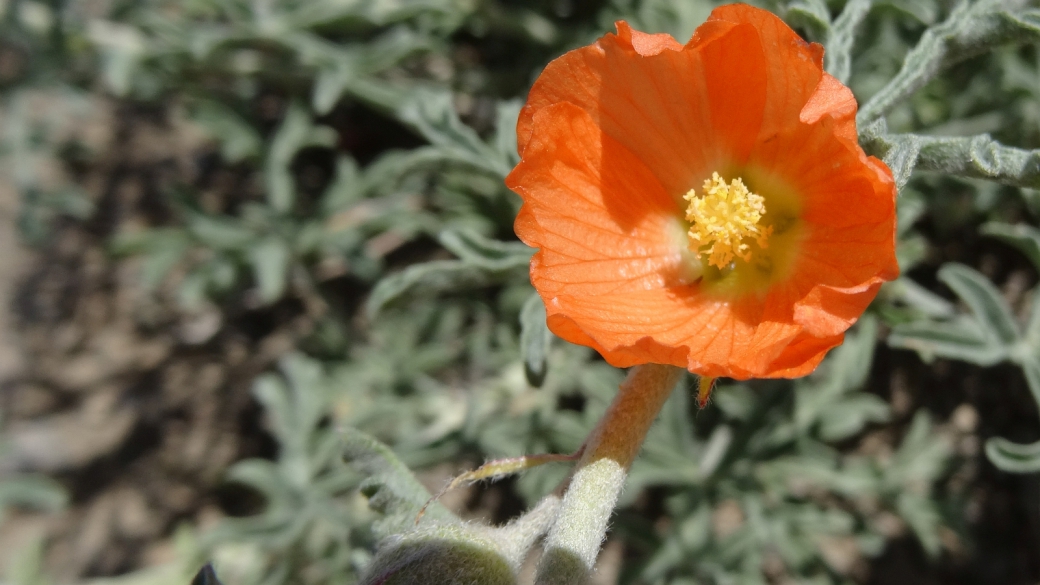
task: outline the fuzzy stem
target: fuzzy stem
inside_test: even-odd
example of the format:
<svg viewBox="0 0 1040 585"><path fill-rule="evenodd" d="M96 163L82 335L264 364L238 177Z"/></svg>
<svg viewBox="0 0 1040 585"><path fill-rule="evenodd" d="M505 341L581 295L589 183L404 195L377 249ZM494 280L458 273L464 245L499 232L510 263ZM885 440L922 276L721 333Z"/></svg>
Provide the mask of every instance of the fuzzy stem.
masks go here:
<svg viewBox="0 0 1040 585"><path fill-rule="evenodd" d="M651 425L685 370L673 366L646 364L631 369L613 402L586 440L582 458L577 466L560 508L557 519L550 530L545 543L545 552L539 564L536 585L578 585L585 583L593 567L606 532L607 524L624 484L628 469L639 450Z"/></svg>

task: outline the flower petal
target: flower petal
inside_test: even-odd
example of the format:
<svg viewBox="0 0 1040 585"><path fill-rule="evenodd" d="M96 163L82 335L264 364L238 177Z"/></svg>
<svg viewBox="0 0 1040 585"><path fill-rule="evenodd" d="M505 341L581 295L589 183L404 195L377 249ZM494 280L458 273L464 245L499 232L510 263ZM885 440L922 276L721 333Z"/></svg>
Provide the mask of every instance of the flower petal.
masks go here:
<svg viewBox="0 0 1040 585"><path fill-rule="evenodd" d="M741 45L731 47L723 60L705 55L705 61L714 63L721 68L726 68L735 62L745 75L751 75L752 70L732 55L742 49L750 56L762 60L761 72L755 71L755 83L762 85L764 100L760 110L750 110L745 107L745 115L760 116L759 130L753 137L758 141L764 140L797 122L800 113L815 93L823 77L822 66L823 47L817 44L806 42L773 13L742 4L733 4L715 8L707 23L727 23L754 31L758 38L754 43L740 38Z"/></svg>
<svg viewBox="0 0 1040 585"><path fill-rule="evenodd" d="M514 228L519 236L527 244L541 248L532 262L532 279L547 301L556 294L591 295L658 288L681 280L680 268L685 235L677 218L679 210L644 164L598 127L587 112L572 104L560 103L543 109L533 117L535 132L522 161L505 181L525 199Z"/></svg>
<svg viewBox="0 0 1040 585"><path fill-rule="evenodd" d="M506 181L525 200L514 227L522 240L541 249L532 258L530 278L546 304L549 328L563 339L595 348L610 363L621 367L644 363L671 363L706 376L751 377L793 377L810 373L873 299L882 282L899 274L895 258L895 185L885 164L864 154L856 141L854 97L846 87L822 71L822 47L804 42L775 15L743 5L719 7L684 47L666 35L647 35L618 22L618 32L551 62L535 84L517 125L522 161ZM681 196L716 171L739 174L775 208L776 249L783 252L774 279L754 290L701 287L701 264L689 250Z"/></svg>
<svg viewBox="0 0 1040 585"><path fill-rule="evenodd" d="M518 145L521 155L525 155L532 132L535 113L551 105L566 102L584 109L603 131L619 142L647 165L667 192L676 199L700 182L728 158L726 145L717 140L719 133L713 124L713 106L725 97L708 95L705 66L698 51L685 49L676 42L663 39L661 35L645 35L632 30L621 21L617 34L607 34L592 45L569 52L548 65L533 86L518 122ZM723 23L708 41L714 41L732 34L744 39L755 31L737 31L734 26ZM760 103L765 96L741 85L740 95L751 92ZM723 122L746 124L747 114L739 121L734 113ZM756 57L742 57L742 61L754 61ZM762 103L753 106L761 111Z"/></svg>

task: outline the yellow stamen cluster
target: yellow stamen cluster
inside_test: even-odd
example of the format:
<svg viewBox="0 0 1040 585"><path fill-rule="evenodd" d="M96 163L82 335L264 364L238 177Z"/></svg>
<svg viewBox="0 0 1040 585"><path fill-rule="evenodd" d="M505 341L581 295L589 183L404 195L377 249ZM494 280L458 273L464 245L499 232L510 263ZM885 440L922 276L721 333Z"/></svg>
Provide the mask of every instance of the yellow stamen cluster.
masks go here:
<svg viewBox="0 0 1040 585"><path fill-rule="evenodd" d="M740 178L733 179L728 186L716 171L703 185L703 196L698 196L695 189L691 189L683 198L689 202L685 218L692 223L688 233L691 249L708 258L708 263L719 268L727 267L736 256L748 262L751 256L751 249L746 240L754 238L760 248L767 248L767 237L772 233L772 228L758 225L762 217L766 213L763 197L749 191Z"/></svg>

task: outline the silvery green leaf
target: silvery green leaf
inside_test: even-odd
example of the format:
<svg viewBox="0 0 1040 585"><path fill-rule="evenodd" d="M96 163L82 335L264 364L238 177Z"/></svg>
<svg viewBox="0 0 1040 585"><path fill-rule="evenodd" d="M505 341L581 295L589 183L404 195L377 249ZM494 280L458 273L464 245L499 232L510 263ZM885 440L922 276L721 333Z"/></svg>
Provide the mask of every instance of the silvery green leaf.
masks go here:
<svg viewBox="0 0 1040 585"><path fill-rule="evenodd" d="M830 32L831 22L830 12L824 0L797 0L788 4L784 17L791 25L796 27L801 26L810 32L810 40L817 41L824 41Z"/></svg>
<svg viewBox="0 0 1040 585"><path fill-rule="evenodd" d="M155 290L167 275L185 256L191 248L192 243L188 233L184 229L169 228L148 230L142 233L121 235L114 238L109 247L115 254L143 254L144 258L141 270L141 280L146 290Z"/></svg>
<svg viewBox="0 0 1040 585"><path fill-rule="evenodd" d="M675 38L683 41L690 38L696 27L705 21L713 7L711 2L704 0L692 0L681 2L675 2L671 0L645 0L639 3L638 9L633 8L637 29L671 34Z"/></svg>
<svg viewBox="0 0 1040 585"><path fill-rule="evenodd" d="M440 148L429 146L403 151L391 151L384 154L361 170L353 159L344 156L338 161L335 177L322 196L321 209L324 214L332 214L338 212L364 198L372 198L389 193L395 193L401 183L417 171L451 160Z"/></svg>
<svg viewBox="0 0 1040 585"><path fill-rule="evenodd" d="M1040 407L1040 354L1034 347L1032 354L1024 357L1019 361L1022 368L1029 388L1035 403Z"/></svg>
<svg viewBox="0 0 1040 585"><path fill-rule="evenodd" d="M356 160L351 157L342 155L337 158L335 172L332 180L326 189L322 197L321 204L322 212L326 214L331 213L361 198L363 194L361 187L360 171Z"/></svg>
<svg viewBox="0 0 1040 585"><path fill-rule="evenodd" d="M356 66L353 60L346 58L340 58L318 69L312 99L312 107L317 114L324 115L332 110L345 90L356 75Z"/></svg>
<svg viewBox="0 0 1040 585"><path fill-rule="evenodd" d="M507 242L489 239L471 230L448 230L441 233L438 238L442 245L465 262L491 270L508 270L528 265L535 250L519 242Z"/></svg>
<svg viewBox="0 0 1040 585"><path fill-rule="evenodd" d="M416 290L421 290L422 294L426 295L486 286L496 280L496 274L483 267L463 261L448 260L446 261L432 261L413 265L400 272L388 276L379 281L373 289L366 303L366 314L373 319L385 306Z"/></svg>
<svg viewBox="0 0 1040 585"><path fill-rule="evenodd" d="M888 294L925 315L937 318L948 318L953 316L956 312L954 304L917 283L908 277L902 276L885 286Z"/></svg>
<svg viewBox="0 0 1040 585"><path fill-rule="evenodd" d="M285 242L279 238L270 237L249 248L248 256L253 268L259 291L260 299L265 303L270 303L281 298L287 283L287 275L290 264L291 254Z"/></svg>
<svg viewBox="0 0 1040 585"><path fill-rule="evenodd" d="M530 385L537 387L541 386L547 372L547 359L553 335L549 330L546 323L546 310L541 298L537 293L533 293L525 303L520 313L521 338L520 336L521 355L525 366L525 374Z"/></svg>
<svg viewBox="0 0 1040 585"><path fill-rule="evenodd" d="M945 137L915 136L921 147L916 163L919 169L937 171L960 177L984 179L1008 185L1030 188L1040 188L1040 149L1028 150L1002 145L987 134L968 137ZM893 134L890 139L897 139Z"/></svg>
<svg viewBox="0 0 1040 585"><path fill-rule="evenodd" d="M458 521L439 501L430 502L431 495L415 477L405 464L400 461L390 448L364 433L351 427L342 428L344 459L367 478L361 483L361 490L369 499L369 506L384 515L383 519L375 523L373 527L377 535L382 538L404 531L414 526L419 511L428 503L423 519L427 521L449 523Z"/></svg>
<svg viewBox="0 0 1040 585"><path fill-rule="evenodd" d="M892 138L892 148L885 153L883 160L891 170L898 190L905 186L918 162L920 147L920 142L914 137L907 136Z"/></svg>
<svg viewBox="0 0 1040 585"><path fill-rule="evenodd" d="M930 246L928 240L924 236L918 235L901 238L897 243L896 252L897 261L901 270L905 272L916 266L927 257Z"/></svg>
<svg viewBox="0 0 1040 585"><path fill-rule="evenodd" d="M992 437L985 443L985 452L988 458L997 468L1010 473L1032 473L1040 471L1040 441L1029 444L1021 444L1015 443L1001 437Z"/></svg>
<svg viewBox="0 0 1040 585"><path fill-rule="evenodd" d="M279 471L279 467L270 461L257 459L248 459L236 463L227 470L226 481L247 485L261 493L275 507L292 499L292 486L286 483ZM281 512L285 512L284 507Z"/></svg>
<svg viewBox="0 0 1040 585"><path fill-rule="evenodd" d="M876 319L870 315L866 315L859 320L854 329L847 333L845 341L834 353L832 369L829 378L836 385L844 391L861 388L866 381L873 358L877 340L878 323Z"/></svg>
<svg viewBox="0 0 1040 585"><path fill-rule="evenodd" d="M409 100L398 109L397 116L404 122L411 126L435 146L439 147L456 161L487 171L499 177L505 177L513 167L497 149L487 144L470 128L460 121L453 105L451 93L442 91L414 90Z"/></svg>
<svg viewBox="0 0 1040 585"><path fill-rule="evenodd" d="M984 275L965 265L954 263L947 263L938 271L938 278L949 286L969 307L984 331L988 341L998 344L1011 345L1017 342L1020 336L1018 326L1006 302L998 290Z"/></svg>
<svg viewBox="0 0 1040 585"><path fill-rule="evenodd" d="M841 440L859 431L866 423L886 421L889 413L887 405L872 395L852 392L864 384L868 375L877 339L877 319L866 315L847 333L845 342L830 354L814 376L813 382L822 379L823 383L800 384L795 387L795 405L794 420L799 429L807 430L815 426L821 439L828 441Z"/></svg>
<svg viewBox="0 0 1040 585"><path fill-rule="evenodd" d="M881 117L896 105L925 85L943 68L1002 44L1014 42L1031 42L1040 37L1040 12L1033 10L1013 12L1014 8L1024 6L1024 2L1009 3L1005 0L982 0L975 2L960 0L943 23L927 29L916 46L906 55L901 70L879 91L858 110L857 121L861 127Z"/></svg>
<svg viewBox="0 0 1040 585"><path fill-rule="evenodd" d="M992 236L1018 249L1040 270L1040 229L1026 224L1018 224L1014 225L996 222L992 222L981 225L980 233Z"/></svg>
<svg viewBox="0 0 1040 585"><path fill-rule="evenodd" d="M640 574L647 582L660 584L662 576L677 566L681 566L686 563L691 552L700 551L710 543L712 531L710 506L706 501L694 511L683 518L677 525L673 524L667 529L674 534L665 540L662 546L655 549ZM678 585L681 581L669 579L668 583ZM692 585L698 582L687 581Z"/></svg>
<svg viewBox="0 0 1040 585"><path fill-rule="evenodd" d="M897 10L911 16L923 24L927 26L934 24L940 15L940 8L935 0L889 0L883 3Z"/></svg>
<svg viewBox="0 0 1040 585"><path fill-rule="evenodd" d="M312 98L312 105L316 113L325 114L332 110L344 92L348 91L358 78L364 76L368 77L373 76L393 66L409 55L430 47L430 43L426 36L417 34L406 27L398 27L367 43L354 45L344 50L319 44L322 48L315 57L318 68L314 91Z"/></svg>
<svg viewBox="0 0 1040 585"><path fill-rule="evenodd" d="M905 491L908 485L916 483L927 485L939 476L946 464L951 453L951 448L943 437L932 434L932 425L930 416L926 410L919 410L915 415L907 432L884 473L884 480L887 490L894 492Z"/></svg>
<svg viewBox="0 0 1040 585"><path fill-rule="evenodd" d="M240 250L248 246L256 240L256 234L234 219L215 216L210 216L199 213L189 213L186 228L202 245L219 250Z"/></svg>
<svg viewBox="0 0 1040 585"><path fill-rule="evenodd" d="M923 496L909 492L903 492L896 498L896 508L902 518L911 528L927 554L933 559L937 557L941 551L942 545L938 531L942 524L941 517L933 501Z"/></svg>
<svg viewBox="0 0 1040 585"><path fill-rule="evenodd" d="M296 437L309 433L317 427L323 415L327 400L325 394L323 370L320 362L297 353L291 353L281 358L278 363L279 369L289 385L291 392L288 396L292 399L292 409L282 415L290 418L291 432Z"/></svg>
<svg viewBox="0 0 1040 585"><path fill-rule="evenodd" d="M294 204L295 196L295 187L289 166L299 150L309 146L319 146L332 147L336 142L337 136L334 130L326 126L317 126L313 124L307 110L297 102L292 102L281 125L272 140L265 164L265 172L268 202L275 211L282 213L288 212Z"/></svg>
<svg viewBox="0 0 1040 585"><path fill-rule="evenodd" d="M819 414L819 437L826 441L840 441L850 437L860 432L867 423L879 423L888 421L890 413L888 404L876 395L864 393L859 393L841 399L826 406Z"/></svg>
<svg viewBox="0 0 1040 585"><path fill-rule="evenodd" d="M865 151L882 159L892 172L897 189L901 191L908 181L917 163L920 150L920 141L918 136L911 134L888 134L886 121L882 118L867 124L861 124L859 135L860 141Z"/></svg>
<svg viewBox="0 0 1040 585"><path fill-rule="evenodd" d="M829 28L826 45L825 60L825 67L826 71L843 83L847 83L851 72L851 51L857 29L871 8L872 0L848 0L842 12ZM827 10L825 4L822 9Z"/></svg>
<svg viewBox="0 0 1040 585"><path fill-rule="evenodd" d="M148 53L148 41L139 28L121 23L99 19L91 20L87 30L88 37L102 50L102 73L107 84L116 96L126 96L132 88L134 75L140 70L141 62Z"/></svg>
<svg viewBox="0 0 1040 585"><path fill-rule="evenodd" d="M234 163L258 155L262 148L263 143L259 133L233 110L220 102L212 100L202 100L191 108L192 119L201 126L214 139L220 143L222 157L229 162Z"/></svg>
<svg viewBox="0 0 1040 585"><path fill-rule="evenodd" d="M712 393L712 404L734 420L743 421L748 419L753 413L755 402L755 395L746 385L740 384L718 386Z"/></svg>
<svg viewBox="0 0 1040 585"><path fill-rule="evenodd" d="M911 189L904 189L899 192L899 197L897 201L897 236L901 237L907 234L914 225L928 210L928 204L923 195L918 191ZM903 271L907 271L904 266Z"/></svg>
<svg viewBox="0 0 1040 585"><path fill-rule="evenodd" d="M960 316L947 321L937 322L922 320L896 326L888 338L888 344L893 347L915 350L925 362L929 362L938 357L956 359L979 365L993 365L1008 358L1008 348L993 344L984 333L975 319L965 316Z"/></svg>
<svg viewBox="0 0 1040 585"><path fill-rule="evenodd" d="M500 101L497 105L496 128L494 138L494 144L497 151L502 160L511 167L516 165L519 161L519 155L517 151L517 143L516 128L520 111L523 103L519 100Z"/></svg>

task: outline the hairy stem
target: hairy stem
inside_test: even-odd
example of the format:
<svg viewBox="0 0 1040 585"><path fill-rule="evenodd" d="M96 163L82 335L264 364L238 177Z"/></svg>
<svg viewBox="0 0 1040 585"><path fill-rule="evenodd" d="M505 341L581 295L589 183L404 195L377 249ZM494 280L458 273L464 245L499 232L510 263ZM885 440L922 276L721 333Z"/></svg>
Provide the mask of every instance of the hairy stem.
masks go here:
<svg viewBox="0 0 1040 585"><path fill-rule="evenodd" d="M539 564L536 585L579 585L585 582L590 574L606 533L608 521L624 484L628 469L639 450L651 425L684 371L674 366L647 364L631 369L613 402L586 440L583 454L564 497L557 518L546 539L545 552Z"/></svg>

